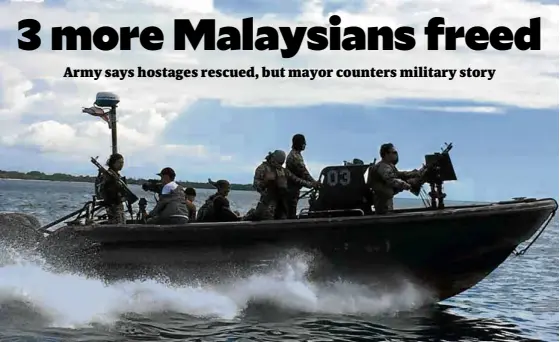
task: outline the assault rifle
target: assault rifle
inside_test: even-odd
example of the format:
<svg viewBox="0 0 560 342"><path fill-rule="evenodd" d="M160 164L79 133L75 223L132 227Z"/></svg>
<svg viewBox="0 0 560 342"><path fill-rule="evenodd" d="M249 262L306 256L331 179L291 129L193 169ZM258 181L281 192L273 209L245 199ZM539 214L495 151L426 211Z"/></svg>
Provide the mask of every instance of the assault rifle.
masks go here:
<svg viewBox="0 0 560 342"><path fill-rule="evenodd" d="M449 153L453 146L452 143L445 143L445 148L442 149L441 153L436 153L426 156L426 163L420 177L411 182L411 187L410 192L417 196L419 195L423 184L427 183L439 185L444 181L452 180L456 180L456 178L452 163L449 157Z"/></svg>
<svg viewBox="0 0 560 342"><path fill-rule="evenodd" d="M95 158L91 157L91 162L97 167L99 171L111 177L116 180L120 187L124 192L126 199L127 204L127 208L131 216L133 216L132 204L138 201L138 197L131 191L121 177L120 177L110 169L109 170L102 166L97 160L98 157Z"/></svg>

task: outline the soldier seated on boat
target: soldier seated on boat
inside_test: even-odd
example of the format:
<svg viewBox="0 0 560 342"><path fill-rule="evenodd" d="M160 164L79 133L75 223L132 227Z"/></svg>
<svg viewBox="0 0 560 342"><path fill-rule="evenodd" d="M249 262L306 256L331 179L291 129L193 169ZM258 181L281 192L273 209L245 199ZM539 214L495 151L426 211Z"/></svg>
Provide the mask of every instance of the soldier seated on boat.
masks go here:
<svg viewBox="0 0 560 342"><path fill-rule="evenodd" d="M196 206L194 203L196 196L196 191L193 187L189 187L185 189L186 204L189 212L189 220L191 221L195 221L196 219Z"/></svg>
<svg viewBox="0 0 560 342"><path fill-rule="evenodd" d="M123 201L125 200L125 195L118 181L114 178L101 172L100 172L96 180L96 195L102 199L107 213L108 223L113 224L122 224L126 223ZM120 172L124 165L124 157L120 154L117 153L110 156L106 164L108 169L120 177Z"/></svg>
<svg viewBox="0 0 560 342"><path fill-rule="evenodd" d="M163 187L157 204L147 216L148 219L147 224L183 224L189 222L189 212L186 203L186 199L184 189L174 181L176 176L174 169L167 167L157 174L160 176Z"/></svg>
<svg viewBox="0 0 560 342"><path fill-rule="evenodd" d="M288 170L283 167L286 157L285 151L280 150L275 150L266 157L262 164L257 167L255 171L253 186L257 191L261 195L257 207L249 219L254 220L287 219L287 211L286 200L288 195L287 190L287 185L288 179L297 184L309 188L319 188L321 183L315 182L311 182L298 177Z"/></svg>
<svg viewBox="0 0 560 342"><path fill-rule="evenodd" d="M236 213L231 210L229 201L227 197L230 191L230 183L226 180L220 180L211 183L217 188L217 192L209 197L201 207L198 212L197 217L197 222L232 222L240 220L239 214Z"/></svg>
<svg viewBox="0 0 560 342"><path fill-rule="evenodd" d="M380 153L381 160L374 165L370 167L368 175L367 186L373 191L375 214L385 214L393 210L393 197L398 193L404 190L410 190L412 182L421 177L426 168L422 167L420 170L404 171L399 171L396 167L398 160L398 153L392 143L381 144Z"/></svg>

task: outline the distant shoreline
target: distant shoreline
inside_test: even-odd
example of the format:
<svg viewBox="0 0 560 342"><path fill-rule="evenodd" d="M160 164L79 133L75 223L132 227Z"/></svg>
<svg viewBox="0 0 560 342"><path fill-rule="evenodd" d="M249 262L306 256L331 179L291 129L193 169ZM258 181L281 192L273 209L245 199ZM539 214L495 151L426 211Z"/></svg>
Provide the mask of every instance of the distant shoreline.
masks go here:
<svg viewBox="0 0 560 342"><path fill-rule="evenodd" d="M60 173L48 174L38 171L31 171L26 173L15 171L8 171L0 170L0 179L23 180L55 181L64 182L70 182L93 183L95 182L95 176L79 176ZM178 181L179 184L186 187L192 187L198 189L215 189L212 185L206 182ZM231 190L244 191L254 191L252 184L239 184L231 183ZM148 179L140 178L127 178L127 183L132 184L141 185L149 180Z"/></svg>

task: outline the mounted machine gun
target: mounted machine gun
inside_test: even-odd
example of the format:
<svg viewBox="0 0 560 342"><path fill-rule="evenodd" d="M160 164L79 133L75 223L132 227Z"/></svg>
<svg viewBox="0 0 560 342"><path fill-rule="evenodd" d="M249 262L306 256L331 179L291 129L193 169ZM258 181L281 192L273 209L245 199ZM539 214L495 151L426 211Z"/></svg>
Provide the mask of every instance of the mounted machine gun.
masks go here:
<svg viewBox="0 0 560 342"><path fill-rule="evenodd" d="M441 153L436 153L425 156L425 163L424 170L419 178L411 182L411 192L416 196L420 195L422 189L422 185L426 183L430 184L430 190L429 194L431 201L430 207L433 209L444 209L444 199L446 195L443 191L443 183L446 181L455 181L457 178L449 153L453 146L452 143L445 143L445 148L442 149Z"/></svg>

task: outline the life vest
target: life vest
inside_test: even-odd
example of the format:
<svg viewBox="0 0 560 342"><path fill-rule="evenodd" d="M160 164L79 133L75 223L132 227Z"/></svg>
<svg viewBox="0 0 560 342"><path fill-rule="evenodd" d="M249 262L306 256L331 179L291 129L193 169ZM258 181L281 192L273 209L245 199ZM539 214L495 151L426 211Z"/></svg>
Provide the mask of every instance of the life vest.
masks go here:
<svg viewBox="0 0 560 342"><path fill-rule="evenodd" d="M277 191L283 191L287 189L288 185L288 178L286 175L286 169L282 167L277 168L269 164L267 164L267 172L270 172L275 174L276 176L274 180L269 181L267 188L270 190Z"/></svg>

